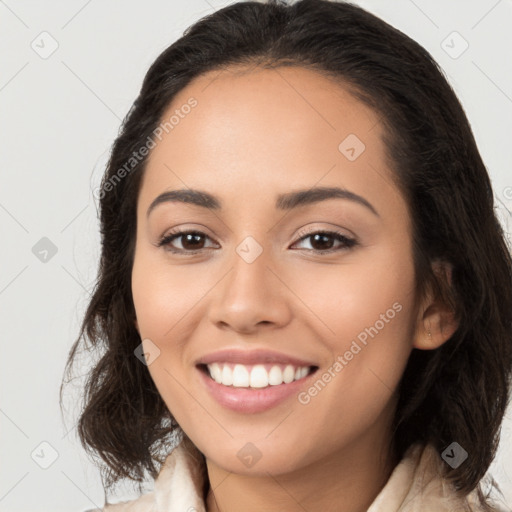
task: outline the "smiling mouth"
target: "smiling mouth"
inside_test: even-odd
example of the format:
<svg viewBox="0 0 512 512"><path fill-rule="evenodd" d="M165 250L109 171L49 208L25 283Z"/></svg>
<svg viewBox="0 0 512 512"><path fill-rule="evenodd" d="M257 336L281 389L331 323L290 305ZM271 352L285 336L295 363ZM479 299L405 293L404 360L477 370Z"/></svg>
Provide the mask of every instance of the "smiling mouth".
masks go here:
<svg viewBox="0 0 512 512"><path fill-rule="evenodd" d="M319 368L316 366L298 366L290 364L257 364L251 365L228 363L216 362L214 363L197 365L198 368L210 378L219 384L231 388L261 389L279 386L303 379L314 373Z"/></svg>

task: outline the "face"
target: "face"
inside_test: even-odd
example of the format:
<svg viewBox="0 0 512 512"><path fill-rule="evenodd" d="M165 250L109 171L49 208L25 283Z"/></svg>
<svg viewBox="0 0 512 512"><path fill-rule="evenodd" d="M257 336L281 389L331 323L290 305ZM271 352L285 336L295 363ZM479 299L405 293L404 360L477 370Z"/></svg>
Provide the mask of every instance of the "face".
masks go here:
<svg viewBox="0 0 512 512"><path fill-rule="evenodd" d="M412 255L412 228L407 206L392 180L392 170L386 166L383 129L376 114L327 77L302 68L234 70L204 74L181 91L166 112L163 121L175 118L151 151L138 198L136 245L132 277L136 322L149 362L148 370L169 409L187 435L210 462L235 473L276 474L294 471L342 452L347 456L389 442L389 427L396 402L395 392L415 340L419 314L414 307L415 278ZM205 207L190 193L191 189L212 196ZM186 202L168 192L189 191Z"/></svg>

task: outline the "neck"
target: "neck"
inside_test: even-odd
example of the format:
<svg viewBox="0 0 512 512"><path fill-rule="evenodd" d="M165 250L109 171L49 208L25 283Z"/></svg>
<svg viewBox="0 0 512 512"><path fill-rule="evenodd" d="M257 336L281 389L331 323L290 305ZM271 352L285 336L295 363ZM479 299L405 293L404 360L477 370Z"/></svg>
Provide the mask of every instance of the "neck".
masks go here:
<svg viewBox="0 0 512 512"><path fill-rule="evenodd" d="M392 453L390 438L368 443L368 439L362 439L356 444L352 443L307 466L286 474L257 476L240 475L226 471L207 459L207 467L210 486L206 501L206 512L259 512L263 509L267 512L279 512L283 510L290 512L339 512L365 512L386 483L397 462Z"/></svg>

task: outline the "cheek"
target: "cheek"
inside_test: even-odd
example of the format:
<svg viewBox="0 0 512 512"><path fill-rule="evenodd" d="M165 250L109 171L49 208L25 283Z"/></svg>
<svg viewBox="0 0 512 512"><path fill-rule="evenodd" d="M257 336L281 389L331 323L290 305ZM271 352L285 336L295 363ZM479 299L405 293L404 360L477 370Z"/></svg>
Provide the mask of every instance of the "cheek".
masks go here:
<svg viewBox="0 0 512 512"><path fill-rule="evenodd" d="M377 254L368 252L364 255L359 255L342 265L318 265L314 272L296 269L293 274L289 274L288 279L294 292L308 308L310 317L318 324L318 331L325 334L324 339L329 345L333 353L347 350L346 344L358 337L361 341L370 336L365 329L375 326L380 338L401 340L408 339L414 317L413 307L415 279L412 259L406 256L406 250L401 256L390 249Z"/></svg>
<svg viewBox="0 0 512 512"><path fill-rule="evenodd" d="M162 259L141 251L135 256L132 274L132 292L135 310L140 331L142 337L154 338L160 343L166 340L176 339L183 335L187 322L183 321L212 286L207 282L208 277L198 280L198 270L192 270L192 266L179 266L167 265Z"/></svg>
<svg viewBox="0 0 512 512"><path fill-rule="evenodd" d="M320 382L316 390L311 390L312 395L323 395L314 399L318 405L325 400L321 410L328 411L334 407L359 412L361 418L375 414L390 397L400 380L412 348L412 338L415 326L414 293L415 276L412 258L395 255L390 249L378 258L373 256L371 260L359 259L357 263L338 267L335 272L331 266L320 267L314 276L305 274L294 289L320 321L314 320L323 336L322 341L328 352L326 367L332 370L319 373L318 378L330 382L324 387ZM309 394L304 397L304 402L308 401ZM337 360L337 367L331 367ZM327 414L325 421L330 422Z"/></svg>
<svg viewBox="0 0 512 512"><path fill-rule="evenodd" d="M189 315L201 296L200 290L193 286L194 276L180 268L162 264L161 257L159 264L151 252L140 250L135 256L132 273L132 293L139 330L145 352L157 354L148 366L148 370L154 383L168 408L179 423L187 424L186 418L182 418L181 412L187 411L190 404L190 397L184 389L186 357L185 344L181 341L188 338Z"/></svg>

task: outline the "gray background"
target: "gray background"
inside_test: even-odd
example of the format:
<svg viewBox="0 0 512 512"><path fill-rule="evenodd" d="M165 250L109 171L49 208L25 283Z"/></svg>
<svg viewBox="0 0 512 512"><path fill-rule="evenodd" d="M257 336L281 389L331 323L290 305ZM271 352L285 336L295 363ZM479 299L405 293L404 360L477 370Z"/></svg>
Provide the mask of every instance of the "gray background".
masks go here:
<svg viewBox="0 0 512 512"><path fill-rule="evenodd" d="M67 353L75 337L94 281L99 253L99 240L96 201L91 192L98 186L108 153L123 118L138 93L143 76L154 59L195 20L229 3L211 0L163 1L78 0L56 1L0 0L0 108L1 152L0 223L2 246L0 253L0 320L2 328L2 351L0 359L0 511L81 511L104 505L98 470L87 458L76 437L76 401L80 380L68 390L67 411L63 422L58 405L58 392ZM512 189L511 157L512 111L512 2L508 0L397 0L393 1L365 0L355 1L414 38L431 52L444 70L463 103L493 182L498 210L507 231L511 233ZM511 412L503 425L501 446L490 471L502 486L508 502L512 504ZM119 498L134 496L126 489Z"/></svg>

